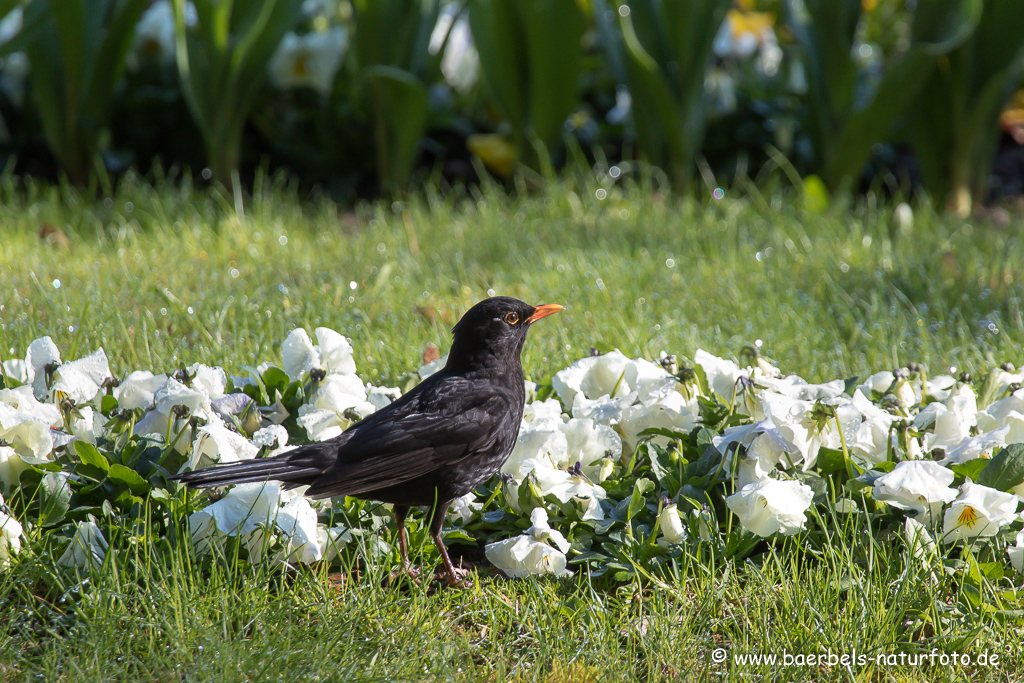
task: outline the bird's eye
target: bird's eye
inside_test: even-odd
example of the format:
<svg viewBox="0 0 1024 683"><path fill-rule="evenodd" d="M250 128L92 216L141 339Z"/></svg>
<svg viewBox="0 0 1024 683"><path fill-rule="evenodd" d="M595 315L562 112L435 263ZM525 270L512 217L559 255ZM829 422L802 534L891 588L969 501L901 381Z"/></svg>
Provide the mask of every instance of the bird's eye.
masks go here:
<svg viewBox="0 0 1024 683"><path fill-rule="evenodd" d="M519 321L519 315L515 312L508 312L504 318L506 322L512 325L516 325Z"/></svg>

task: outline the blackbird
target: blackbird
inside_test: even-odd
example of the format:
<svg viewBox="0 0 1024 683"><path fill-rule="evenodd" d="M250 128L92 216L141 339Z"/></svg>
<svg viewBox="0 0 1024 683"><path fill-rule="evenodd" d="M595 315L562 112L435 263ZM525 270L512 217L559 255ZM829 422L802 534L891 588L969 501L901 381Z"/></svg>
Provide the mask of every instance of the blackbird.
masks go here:
<svg viewBox="0 0 1024 683"><path fill-rule="evenodd" d="M494 475L507 459L517 439L526 397L520 356L530 325L564 307L554 304L532 306L510 297L493 297L477 303L454 325L452 346L444 368L389 405L363 419L333 439L296 448L282 455L181 474L175 477L191 488L204 488L271 480L281 481L286 488L309 486L304 495L317 498L345 495L393 504L403 569L410 573L404 521L412 506L430 507L430 534L441 555L450 586L460 583L441 537L442 524L451 503Z"/></svg>

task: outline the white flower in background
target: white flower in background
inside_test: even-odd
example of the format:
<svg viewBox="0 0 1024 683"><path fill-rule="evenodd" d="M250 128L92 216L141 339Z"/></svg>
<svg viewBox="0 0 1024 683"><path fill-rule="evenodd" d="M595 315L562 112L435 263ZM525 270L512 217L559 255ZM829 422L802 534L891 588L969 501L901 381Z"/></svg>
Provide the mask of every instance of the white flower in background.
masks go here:
<svg viewBox="0 0 1024 683"><path fill-rule="evenodd" d="M830 382L819 384L810 384L796 375L790 375L783 378L774 378L760 375L756 378L758 383L777 393L793 399L805 401L816 401L822 399L833 399L844 393L846 383L842 380L834 380Z"/></svg>
<svg viewBox="0 0 1024 683"><path fill-rule="evenodd" d="M430 54L436 55L444 48L440 64L441 71L448 85L460 93L464 94L473 88L479 78L480 61L466 13L459 11L459 6L450 2L444 6L439 14L437 22L431 34L428 47Z"/></svg>
<svg viewBox="0 0 1024 683"><path fill-rule="evenodd" d="M918 404L921 399L914 386L908 379L898 378L892 389L892 392L901 408L907 411L913 406Z"/></svg>
<svg viewBox="0 0 1024 683"><path fill-rule="evenodd" d="M151 62L163 65L170 65L175 59L175 25L174 10L169 0L156 0L142 15L135 28L135 32L127 58L127 67L133 71L138 69L144 63Z"/></svg>
<svg viewBox="0 0 1024 683"><path fill-rule="evenodd" d="M943 542L948 543L963 539L994 536L1001 527L1014 521L1019 500L1015 495L973 483L969 478L961 488L960 493L947 510L943 520Z"/></svg>
<svg viewBox="0 0 1024 683"><path fill-rule="evenodd" d="M582 392L576 392L572 404L571 411L572 417L579 418L591 419L596 422L607 425L614 425L619 422L625 410L634 403L636 396L631 393L621 397L615 398L606 395L594 400L587 399Z"/></svg>
<svg viewBox="0 0 1024 683"><path fill-rule="evenodd" d="M1024 528L1016 535L1016 545L1012 547L1006 549L1013 567L1018 573L1024 573Z"/></svg>
<svg viewBox="0 0 1024 683"><path fill-rule="evenodd" d="M331 329L323 327L319 327L314 330L318 341L318 349L323 369L330 374L356 374L356 367L351 342L341 334Z"/></svg>
<svg viewBox="0 0 1024 683"><path fill-rule="evenodd" d="M106 418L99 411L87 406L81 406L76 409L81 417L72 416L67 426L70 432L74 437L91 444L96 444L98 439L105 433Z"/></svg>
<svg viewBox="0 0 1024 683"><path fill-rule="evenodd" d="M92 400L100 390L100 386L104 381L112 376L109 367L108 361L104 351L101 347L96 351L79 359L62 364L54 371L52 384L50 388L51 392L61 391L76 403L84 403Z"/></svg>
<svg viewBox="0 0 1024 683"><path fill-rule="evenodd" d="M592 400L603 396L620 397L629 394L631 389L624 376L627 367L630 363L629 359L620 352L616 350L605 354L583 358L577 361L570 366L556 373L552 379L553 386L564 405L574 405L574 399L577 393L581 393L587 398Z"/></svg>
<svg viewBox="0 0 1024 683"><path fill-rule="evenodd" d="M367 400L365 387L361 379L353 374L329 374L324 379L310 401L299 408L298 422L306 431L311 440L322 441L339 435L354 422L346 416L346 411L353 411L360 417L364 417L376 411L375 406Z"/></svg>
<svg viewBox="0 0 1024 683"><path fill-rule="evenodd" d="M556 417L535 417L530 422L524 421L521 425L519 435L510 455L503 465L501 471L520 480L529 472L520 473L525 463L545 459L555 466L568 467L568 444L566 436L562 430L562 421L560 415Z"/></svg>
<svg viewBox="0 0 1024 683"><path fill-rule="evenodd" d="M535 508L531 514L532 526L522 535L488 544L485 548L485 555L491 563L509 577L550 574L559 577L571 574L566 568L566 553L570 546L562 534L549 526L547 512L542 508ZM557 547L548 545L549 541Z"/></svg>
<svg viewBox="0 0 1024 683"><path fill-rule="evenodd" d="M903 532L904 538L915 558L920 561L922 566L926 568L930 566L937 550L936 542L923 524L914 518L908 517L904 520Z"/></svg>
<svg viewBox="0 0 1024 683"><path fill-rule="evenodd" d="M957 490L948 487L954 480L954 472L932 461L915 460L899 462L892 471L876 479L874 483L873 494L874 499L902 509L916 511L922 515L922 521L928 523L938 515L944 504L953 501L957 495Z"/></svg>
<svg viewBox="0 0 1024 683"><path fill-rule="evenodd" d="M233 463L255 458L260 448L240 434L229 429L221 423L211 423L202 427L197 431L195 439L192 445L192 452L185 466L192 470L202 469L215 464Z"/></svg>
<svg viewBox="0 0 1024 683"><path fill-rule="evenodd" d="M41 420L54 427L60 427L63 422L63 417L58 406L52 403L46 403L37 401L30 386L23 386L10 389L0 389L0 403L8 406Z"/></svg>
<svg viewBox="0 0 1024 683"><path fill-rule="evenodd" d="M71 568L85 569L101 566L104 562L109 545L98 525L92 521L84 521L78 523L73 537L69 545L58 561L59 565Z"/></svg>
<svg viewBox="0 0 1024 683"><path fill-rule="evenodd" d="M17 381L22 384L31 384L29 372L30 367L25 359L9 359L0 364L3 376Z"/></svg>
<svg viewBox="0 0 1024 683"><path fill-rule="evenodd" d="M948 451L958 446L966 439L970 437L971 428L977 424L977 407L974 392L965 384L951 392L945 404L934 402L927 405L916 416L912 424L917 429L922 429L932 424L932 431L924 436L923 449L929 452L935 449Z"/></svg>
<svg viewBox="0 0 1024 683"><path fill-rule="evenodd" d="M562 411L561 404L555 399L550 398L543 401L534 401L524 406L523 419L524 423L531 423L543 421L562 421Z"/></svg>
<svg viewBox="0 0 1024 683"><path fill-rule="evenodd" d="M175 441L175 449L183 454L189 451L194 437L193 428L188 424L192 415L206 420L207 424L223 424L223 420L212 409L209 396L203 389L200 383L194 382L194 387L189 387L170 376L154 394L153 409L149 411L136 423L133 433L139 435L149 435L154 434L166 438L170 425L170 439ZM188 412L188 416L182 418L173 414L176 406L180 406Z"/></svg>
<svg viewBox="0 0 1024 683"><path fill-rule="evenodd" d="M687 537L687 533L684 527L676 503L670 503L662 508L659 518L659 528L664 539L670 544L677 544L683 542Z"/></svg>
<svg viewBox="0 0 1024 683"><path fill-rule="evenodd" d="M13 556L19 553L21 548L21 540L23 533L23 529L21 525L17 520L0 510L0 569L10 565ZM0 508L4 507L4 499L0 494Z"/></svg>
<svg viewBox="0 0 1024 683"><path fill-rule="evenodd" d="M792 448L788 452L793 454L792 460L794 464L799 463L805 472L814 466L821 447L838 449L843 446L835 419L830 417L820 423L814 414L815 402L795 399L770 391L763 391L760 396L762 409L765 415L771 418L779 433ZM858 432L862 423L862 415L850 399L840 397L826 401L835 409L844 437L850 438Z"/></svg>
<svg viewBox="0 0 1024 683"><path fill-rule="evenodd" d="M1024 441L1022 430L1019 425L1024 415L1024 389L1013 394L990 404L987 408L977 414L977 425L980 431L985 432L992 431L1003 426L1010 426L1011 430L1007 435L1007 443Z"/></svg>
<svg viewBox="0 0 1024 683"><path fill-rule="evenodd" d="M0 58L0 72L3 76L2 84L16 106L20 107L23 103L26 89L25 84L30 71L30 65L26 54L21 51L15 51ZM23 7L19 5L10 11L0 22L0 46L5 44L16 37L21 33L23 27L24 11Z"/></svg>
<svg viewBox="0 0 1024 683"><path fill-rule="evenodd" d="M155 394L167 381L167 374L155 375L150 371L138 370L127 375L113 392L120 408L128 410L140 408L148 408L153 405Z"/></svg>
<svg viewBox="0 0 1024 683"><path fill-rule="evenodd" d="M426 364L417 369L416 373L422 381L444 368L448 359L448 353L443 356Z"/></svg>
<svg viewBox="0 0 1024 683"><path fill-rule="evenodd" d="M726 69L710 66L705 74L704 89L710 103L712 112L719 116L726 116L734 112L737 106L736 88L734 80Z"/></svg>
<svg viewBox="0 0 1024 683"><path fill-rule="evenodd" d="M1024 383L1024 371L1020 372L1013 372L1012 366L1008 366L1010 371L1000 368L993 370L993 375L992 379L993 385L993 396L1002 396L1012 384L1020 384Z"/></svg>
<svg viewBox="0 0 1024 683"><path fill-rule="evenodd" d="M1007 443L1007 435L1010 431L1010 426L1005 426L964 440L957 447L947 451L945 458L941 461L943 465L958 464L980 457L991 457L996 448L1004 447Z"/></svg>
<svg viewBox="0 0 1024 683"><path fill-rule="evenodd" d="M309 564L324 559L326 550L318 532L317 515L307 498L295 497L278 510L275 520L276 527L279 531L284 548L277 553L274 559L275 564L290 564L294 562Z"/></svg>
<svg viewBox="0 0 1024 683"><path fill-rule="evenodd" d="M331 93L335 73L340 65L348 44L348 35L344 27L336 26L326 31L309 33L300 36L291 31L286 34L268 64L271 84L278 89L284 90L300 87L310 87L325 96Z"/></svg>
<svg viewBox="0 0 1024 683"><path fill-rule="evenodd" d="M766 477L743 487L726 499L727 506L738 516L744 528L762 537L766 537L778 532L784 535L792 535L802 530L806 522L805 512L811 505L813 498L813 490L802 482L787 480L778 480Z"/></svg>

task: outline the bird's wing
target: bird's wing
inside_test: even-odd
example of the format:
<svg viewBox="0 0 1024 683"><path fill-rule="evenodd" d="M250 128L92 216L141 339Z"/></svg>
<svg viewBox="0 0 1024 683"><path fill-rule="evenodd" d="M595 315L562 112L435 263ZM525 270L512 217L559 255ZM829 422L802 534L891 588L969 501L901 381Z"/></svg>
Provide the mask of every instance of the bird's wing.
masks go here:
<svg viewBox="0 0 1024 683"><path fill-rule="evenodd" d="M490 449L503 436L501 427L511 408L508 397L484 387L468 385L451 378L448 382L436 386L393 411L382 411L365 419L339 447L336 463L325 471L307 490L306 495L317 497L359 494L399 484L452 465L473 454Z"/></svg>

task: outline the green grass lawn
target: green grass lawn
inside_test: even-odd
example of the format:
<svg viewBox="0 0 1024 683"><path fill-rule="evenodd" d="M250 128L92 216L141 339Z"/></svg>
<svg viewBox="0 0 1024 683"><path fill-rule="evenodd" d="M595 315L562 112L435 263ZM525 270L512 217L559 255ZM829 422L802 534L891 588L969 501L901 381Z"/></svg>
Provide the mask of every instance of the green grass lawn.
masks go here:
<svg viewBox="0 0 1024 683"><path fill-rule="evenodd" d="M492 292L568 308L533 331L524 354L526 376L542 380L602 343L650 359L665 351L690 360L698 347L728 358L754 342L784 370L814 381L853 377L918 361L937 373L982 373L1003 362L1023 363L1024 248L1016 232L940 216L919 207L910 227L867 201L835 214L807 215L786 199L753 197L699 203L666 199L647 188L588 180L517 200L493 190L454 198L426 194L401 203L369 204L350 211L327 201L301 201L283 184L264 181L239 220L224 197L202 191L129 182L97 203L65 189L0 187L0 357L22 357L33 338L49 334L68 360L103 346L118 377L138 368L164 372L196 361L224 366L229 373L264 360L280 360L279 343L293 327L330 326L353 339L360 376L388 385L418 366L430 341L447 350L450 326L473 303ZM344 582L324 567L293 575L221 561L195 567L179 554L138 547L79 585L42 556L0 575L0 679L21 680L694 680L1016 681L1024 674L1021 614L995 614L962 598L963 574L943 575L912 561L890 540L858 526L842 530L826 553L801 548L798 534L756 561L724 566L679 565L675 577L619 586L587 578L503 581L485 577L467 592L380 586L391 566L386 559ZM888 665L876 656L932 652L999 655L996 666ZM783 667L737 661L745 654L804 655L866 653L868 663ZM853 562L851 547L869 546L869 563ZM428 564L438 557L426 544L415 554Z"/></svg>

